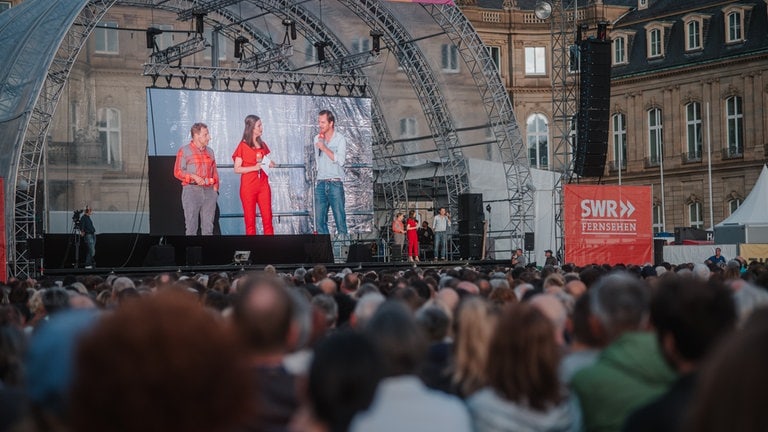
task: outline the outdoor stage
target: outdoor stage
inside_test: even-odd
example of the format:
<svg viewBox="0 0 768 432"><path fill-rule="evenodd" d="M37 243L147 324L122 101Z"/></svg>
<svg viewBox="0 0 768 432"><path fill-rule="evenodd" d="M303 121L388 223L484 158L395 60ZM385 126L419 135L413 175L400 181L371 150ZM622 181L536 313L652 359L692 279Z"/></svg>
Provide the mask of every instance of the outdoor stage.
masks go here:
<svg viewBox="0 0 768 432"><path fill-rule="evenodd" d="M386 256L378 253L375 241L354 241L344 248L344 258L334 259L332 242L329 235L224 236L158 236L146 234L97 234L95 269L84 269L85 245L81 244L79 252L79 264L75 265L75 242L81 238L70 234L47 234L44 238L42 260L37 259L38 274L55 275L78 274L149 274L165 272L202 272L259 270L269 263L284 272L291 272L298 267L308 268L323 263L329 270L334 271L347 267L370 270L407 267L414 264L406 262L390 262ZM421 267L442 267L462 265L508 265L508 261L483 261L452 260L437 262L424 261L417 264ZM248 262L235 262L236 251L250 251Z"/></svg>

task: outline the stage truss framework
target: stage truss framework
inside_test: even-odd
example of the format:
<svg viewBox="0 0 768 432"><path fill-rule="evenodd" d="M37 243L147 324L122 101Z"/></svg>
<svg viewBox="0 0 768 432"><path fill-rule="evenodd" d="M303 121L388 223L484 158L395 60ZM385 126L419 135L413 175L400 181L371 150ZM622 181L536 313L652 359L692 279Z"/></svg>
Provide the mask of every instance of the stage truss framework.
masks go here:
<svg viewBox="0 0 768 432"><path fill-rule="evenodd" d="M22 277L34 274L34 261L28 254L27 240L42 234L36 218L39 170L53 114L75 60L91 32L110 8L115 5L154 8L176 12L181 21L199 16L218 33L233 41L242 34L248 35L251 41L265 50L276 49L276 43L228 7L239 3L252 5L277 16L292 20L307 40L325 43L332 62L343 65L337 74L310 74L296 70L286 58L278 59L265 70L206 67L172 67L167 64L149 63L144 66L144 74L152 79L152 86L162 87L210 85L210 89L223 90L372 97L374 138L373 155L384 198L392 214L406 209L409 203L403 170L397 162L398 155L376 94L367 84L363 68L365 62L344 62L351 54L329 26L305 7L304 1L278 0L91 0L86 3L63 39L50 68L26 130L16 174L13 232L9 246L11 275ZM509 231L512 248L522 246L523 233L533 231L533 192L528 187L530 175L526 152L508 96L490 56L466 17L454 5L421 5L456 46L461 57L471 70L503 161L511 219L504 229ZM458 195L470 191L467 169L455 123L433 67L408 30L380 0L338 0L373 30L381 33L381 43L394 54L412 86L427 120L445 175L446 194L451 211L458 212ZM452 244L451 249L456 253L458 245Z"/></svg>

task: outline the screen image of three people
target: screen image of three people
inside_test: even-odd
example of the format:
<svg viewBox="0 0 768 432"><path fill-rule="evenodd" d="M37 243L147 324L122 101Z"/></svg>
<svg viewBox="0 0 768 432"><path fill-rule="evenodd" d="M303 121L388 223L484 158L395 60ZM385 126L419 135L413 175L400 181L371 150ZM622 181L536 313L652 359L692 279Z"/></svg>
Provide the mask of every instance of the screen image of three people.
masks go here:
<svg viewBox="0 0 768 432"><path fill-rule="evenodd" d="M199 228L201 235L212 235L220 182L213 150L209 147L210 137L207 125L203 123L195 123L191 128L191 141L177 151L173 176L183 184L181 198L185 222L185 235L196 236ZM277 165L270 157L270 149L262 137L264 126L261 119L255 115L247 115L242 138L232 155L235 173L240 175L240 198L242 203L246 235L256 235L256 207L261 215L264 235L274 235L272 217L272 198L268 172ZM345 137L335 129L335 116L329 109L318 112L318 133L313 140L316 170L314 198L315 231L319 234L328 234L328 210L332 211L338 234L347 235L347 230L343 180L347 146Z"/></svg>

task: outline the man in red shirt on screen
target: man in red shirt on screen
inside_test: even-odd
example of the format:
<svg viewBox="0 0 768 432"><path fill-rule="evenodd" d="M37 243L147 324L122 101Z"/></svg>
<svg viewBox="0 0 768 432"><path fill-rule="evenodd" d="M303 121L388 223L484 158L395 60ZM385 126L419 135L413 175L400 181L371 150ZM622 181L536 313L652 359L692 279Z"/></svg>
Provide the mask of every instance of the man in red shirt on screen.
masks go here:
<svg viewBox="0 0 768 432"><path fill-rule="evenodd" d="M208 146L210 137L207 125L203 123L195 123L191 129L191 141L188 145L181 147L177 153L174 170L174 176L182 182L182 203L185 220L185 234L195 236L200 226L202 235L212 235L219 187L219 180L214 153Z"/></svg>

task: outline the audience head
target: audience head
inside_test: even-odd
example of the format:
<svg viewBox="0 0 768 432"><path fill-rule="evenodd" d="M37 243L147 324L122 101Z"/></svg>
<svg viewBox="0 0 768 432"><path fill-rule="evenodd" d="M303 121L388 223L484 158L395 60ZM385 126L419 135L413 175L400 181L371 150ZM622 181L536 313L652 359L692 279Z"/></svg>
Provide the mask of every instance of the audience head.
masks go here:
<svg viewBox="0 0 768 432"><path fill-rule="evenodd" d="M765 342L768 338L768 309L764 308L756 311L747 321L742 329L736 332L719 346L701 370L698 380L697 387L688 415L687 431L710 432L729 430L740 431L761 431L768 430L768 411L764 406L768 381L768 370L765 366L768 361L768 346Z"/></svg>
<svg viewBox="0 0 768 432"><path fill-rule="evenodd" d="M468 396L483 387L487 382L486 360L488 356L488 347L496 321L496 316L488 301L478 297L471 297L462 301L458 309L454 326L455 343L454 341L455 365L452 380L459 387L459 391L463 396Z"/></svg>
<svg viewBox="0 0 768 432"><path fill-rule="evenodd" d="M540 310L552 323L554 327L554 331L553 336L559 345L564 346L565 342L564 336L567 317L567 312L562 302L558 298L551 294L540 294L533 297L529 302L533 306Z"/></svg>
<svg viewBox="0 0 768 432"><path fill-rule="evenodd" d="M248 349L253 353L259 355L285 353L290 345L293 331L292 324L294 309L294 303L288 292L277 279L271 278L252 276L241 282L241 294L234 304L233 318L236 329Z"/></svg>
<svg viewBox="0 0 768 432"><path fill-rule="evenodd" d="M352 316L349 323L354 327L363 329L374 315L381 304L386 301L385 297L381 294L377 292L366 294L359 299L356 305Z"/></svg>
<svg viewBox="0 0 768 432"><path fill-rule="evenodd" d="M110 315L106 315L95 329L83 339L77 353L77 368L72 394L72 430L87 432L113 430L144 432L176 430L199 432L230 430L244 419L250 406L248 381L242 378L248 373L237 342L221 321L201 307L196 297L179 291L165 291L157 295L125 304Z"/></svg>
<svg viewBox="0 0 768 432"><path fill-rule="evenodd" d="M387 301L381 305L366 326L366 333L371 337L382 357L387 376L411 375L416 373L425 355L427 346L426 339L416 323L408 307L399 301Z"/></svg>
<svg viewBox="0 0 768 432"><path fill-rule="evenodd" d="M428 338L430 342L441 342L447 337L451 323L450 317L443 307L432 304L433 305L426 305L417 311L415 317L417 322Z"/></svg>
<svg viewBox="0 0 768 432"><path fill-rule="evenodd" d="M648 295L642 281L625 273L618 272L602 276L589 290L591 314L596 318L605 337L611 341L625 332L641 330L647 322Z"/></svg>
<svg viewBox="0 0 768 432"><path fill-rule="evenodd" d="M331 335L316 346L309 372L308 394L315 416L325 424L331 432L346 431L355 414L368 408L373 399L377 385L383 376L382 360L373 343L363 334L350 331L343 331Z"/></svg>
<svg viewBox="0 0 768 432"><path fill-rule="evenodd" d="M325 320L326 328L335 328L338 315L338 306L334 298L326 294L320 294L313 297L311 303L314 308L321 312Z"/></svg>
<svg viewBox="0 0 768 432"><path fill-rule="evenodd" d="M561 390L558 371L560 349L553 336L555 330L550 320L536 308L531 305L522 303L507 306L500 316L491 340L488 358L488 382L500 396L507 400L526 405L535 411L544 411L548 408L561 402L563 396Z"/></svg>

